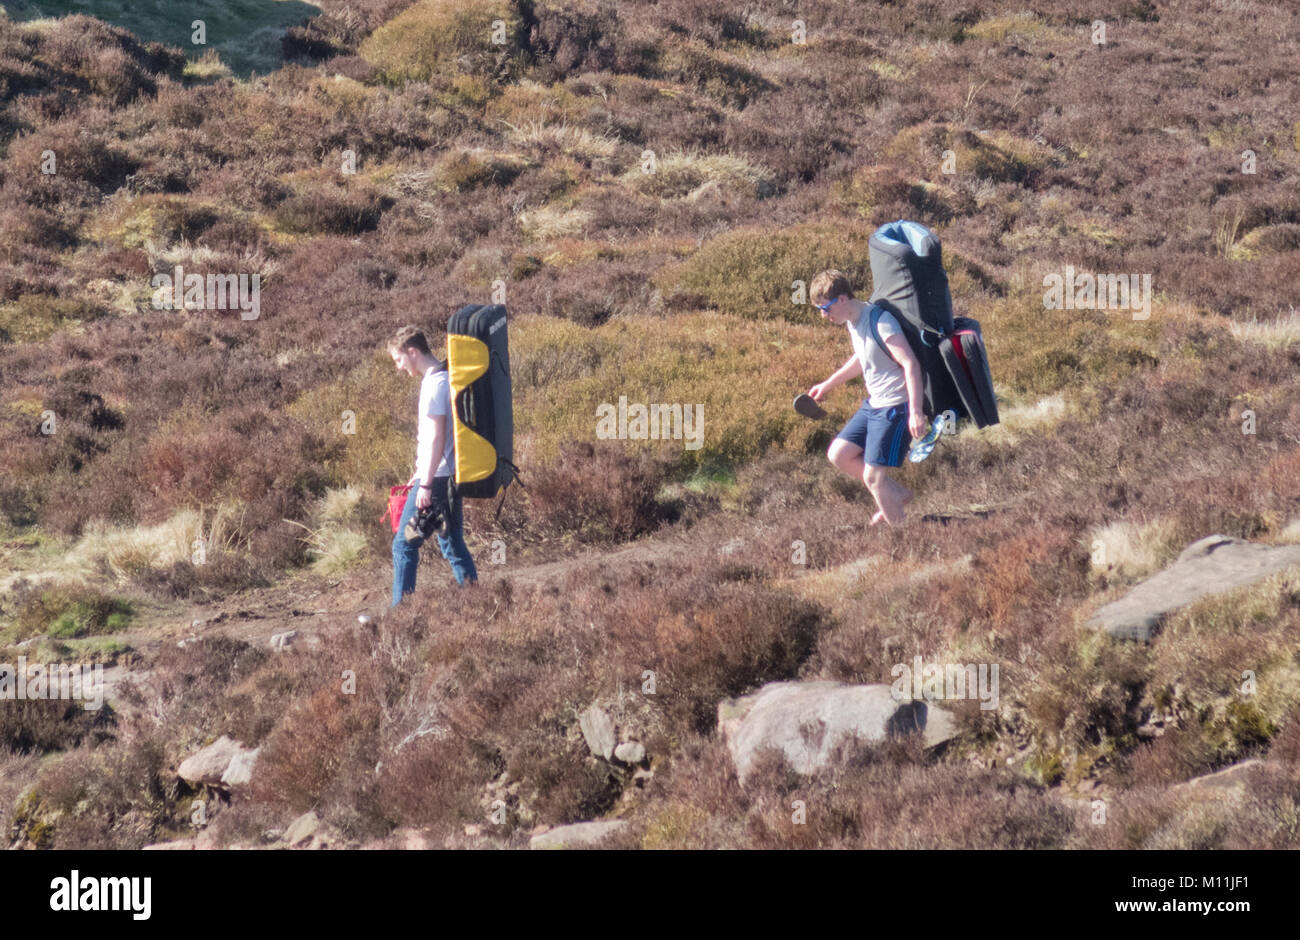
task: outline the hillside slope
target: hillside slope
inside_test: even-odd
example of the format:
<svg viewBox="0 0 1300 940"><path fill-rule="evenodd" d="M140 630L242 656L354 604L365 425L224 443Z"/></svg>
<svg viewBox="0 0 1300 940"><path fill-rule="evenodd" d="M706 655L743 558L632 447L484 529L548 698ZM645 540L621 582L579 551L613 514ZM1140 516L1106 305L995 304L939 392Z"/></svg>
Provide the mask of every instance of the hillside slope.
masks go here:
<svg viewBox="0 0 1300 940"><path fill-rule="evenodd" d="M781 2L747 4L744 15L698 2L320 2L321 14L285 35L286 66L250 81L188 64L182 51L81 15L27 25L0 18L0 584L0 661L97 661L115 667L115 707L96 713L26 701L0 711L0 799L16 846L137 847L186 834L195 790L174 776L180 760L224 734L262 750L251 786L218 803L210 829L217 842L254 844L310 809L346 844L369 844L415 828L436 844L524 846L543 827L611 816L629 821L615 843L648 847L1295 847L1300 770L1295 574L1178 611L1149 645L1114 642L1085 625L1090 613L1209 533L1267 542L1300 542L1300 336L1292 305L1300 261L1300 131L1290 77L1300 12L1260 1L1230 15L1195 2L953 0L827 3L800 19ZM857 403L841 390L822 424L793 415L788 400L842 364L849 346L797 293L821 268L839 267L868 288L866 236L895 218L916 218L941 233L956 307L982 322L1004 418L995 429L965 429L900 477L918 495L902 528L869 527L871 497L825 462L824 449ZM378 521L389 485L410 475L416 385L394 371L383 341L404 322L437 330L457 307L498 291L510 308L518 459L528 488L466 512L483 586L463 593L427 552L414 598L389 614L389 531ZM923 661L1001 666L1001 707L951 702L962 733L942 754L906 745L859 749L826 774L800 778L772 759L741 787L715 725L718 703L781 679L890 684L893 666ZM702 443L598 439L596 407L620 401L702 405ZM188 272L261 276L257 309L158 310L154 276ZM1069 271L1151 278L1144 309L1053 309L1047 278ZM1245 800L1207 813L1173 785L1253 756L1268 759ZM592 756L578 719L594 703L647 751L642 767ZM267 638L297 628L302 640L277 653ZM1088 822L1094 798L1108 801L1110 825ZM812 808L805 826L791 823L792 799Z"/></svg>

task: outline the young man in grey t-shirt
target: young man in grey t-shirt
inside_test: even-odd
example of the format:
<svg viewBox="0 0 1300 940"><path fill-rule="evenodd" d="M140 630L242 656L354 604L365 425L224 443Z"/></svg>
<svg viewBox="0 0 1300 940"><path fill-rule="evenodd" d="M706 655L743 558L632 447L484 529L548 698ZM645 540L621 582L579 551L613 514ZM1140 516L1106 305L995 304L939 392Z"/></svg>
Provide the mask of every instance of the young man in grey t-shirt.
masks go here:
<svg viewBox="0 0 1300 940"><path fill-rule="evenodd" d="M888 476L888 468L900 466L910 443L905 434L917 439L925 435L926 423L923 407L921 367L895 318L885 311L876 323L884 348L872 337L868 304L854 299L851 284L842 272L831 270L820 272L810 284L810 297L825 319L848 327L854 355L829 378L811 388L808 394L819 402L832 390L860 372L866 385L867 399L832 443L826 456L840 471L862 480L877 502L878 510L869 524L875 525L883 520L895 526L904 519L904 505L912 499L912 492Z"/></svg>

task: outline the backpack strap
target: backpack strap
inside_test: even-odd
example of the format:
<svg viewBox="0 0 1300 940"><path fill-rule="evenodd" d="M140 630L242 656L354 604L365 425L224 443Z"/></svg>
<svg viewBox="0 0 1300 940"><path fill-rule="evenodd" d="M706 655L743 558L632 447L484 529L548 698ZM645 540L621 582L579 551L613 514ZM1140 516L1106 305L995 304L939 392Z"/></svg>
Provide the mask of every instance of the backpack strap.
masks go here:
<svg viewBox="0 0 1300 940"><path fill-rule="evenodd" d="M868 311L870 331L874 340L881 350L892 360L897 361L893 355L885 345L879 331L879 322L882 315L886 312L883 307L873 304Z"/></svg>
<svg viewBox="0 0 1300 940"><path fill-rule="evenodd" d="M517 482L521 488L526 488L522 480L519 475L518 467L510 461L503 458L499 458L500 462L505 464L510 468L511 472L510 477L503 486L501 492L501 497L494 515L494 521L499 521L499 517L504 505L508 492L508 488L512 482Z"/></svg>

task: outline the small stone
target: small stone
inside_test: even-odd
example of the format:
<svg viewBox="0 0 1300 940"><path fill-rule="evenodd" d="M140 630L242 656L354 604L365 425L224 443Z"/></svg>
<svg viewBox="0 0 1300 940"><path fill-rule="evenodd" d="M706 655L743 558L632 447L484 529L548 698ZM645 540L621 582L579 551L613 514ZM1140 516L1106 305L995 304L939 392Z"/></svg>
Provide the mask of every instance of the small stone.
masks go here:
<svg viewBox="0 0 1300 940"><path fill-rule="evenodd" d="M476 838L480 836L482 832L481 826L474 824L467 824L464 828L464 833L466 837Z"/></svg>
<svg viewBox="0 0 1300 940"><path fill-rule="evenodd" d="M401 843L401 847L406 850L420 851L430 849L431 846L426 836L418 830L412 829L404 829L398 831L396 834Z"/></svg>
<svg viewBox="0 0 1300 940"><path fill-rule="evenodd" d="M319 827L319 819L313 811L308 811L293 821L285 832L284 841L291 846L296 846L309 840L316 832Z"/></svg>
<svg viewBox="0 0 1300 940"><path fill-rule="evenodd" d="M632 741L619 744L614 751L615 758L628 765L640 764L645 758L645 747L639 742Z"/></svg>
<svg viewBox="0 0 1300 940"><path fill-rule="evenodd" d="M270 644L273 649L281 652L287 649L291 646L293 641L297 636L297 630L292 630L281 633L272 635L270 639Z"/></svg>
<svg viewBox="0 0 1300 940"><path fill-rule="evenodd" d="M358 616L358 620L359 624L363 625L369 625L372 621L368 615L363 614Z"/></svg>

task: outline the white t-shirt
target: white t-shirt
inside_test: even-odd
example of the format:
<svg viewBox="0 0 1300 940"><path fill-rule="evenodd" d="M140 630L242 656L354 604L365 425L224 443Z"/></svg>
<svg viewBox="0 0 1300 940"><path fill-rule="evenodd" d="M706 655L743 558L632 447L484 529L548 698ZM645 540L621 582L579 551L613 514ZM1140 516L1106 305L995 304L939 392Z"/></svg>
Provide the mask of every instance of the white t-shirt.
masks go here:
<svg viewBox="0 0 1300 940"><path fill-rule="evenodd" d="M450 393L448 372L431 367L421 382L419 398L419 417L417 437L417 458L416 473L422 481L428 479L428 469L432 456L432 449L435 430L433 417L446 416L445 428L446 440L435 477L446 477L452 473L454 445L452 421L450 414Z"/></svg>
<svg viewBox="0 0 1300 940"><path fill-rule="evenodd" d="M870 305L866 304L857 320L846 323L854 350L860 362L868 395L868 405L873 408L889 407L907 402L905 375L902 368L893 358L887 350L882 349L872 336L870 324ZM898 322L890 312L884 310L879 318L877 325L881 341L887 341L890 336L903 335Z"/></svg>

